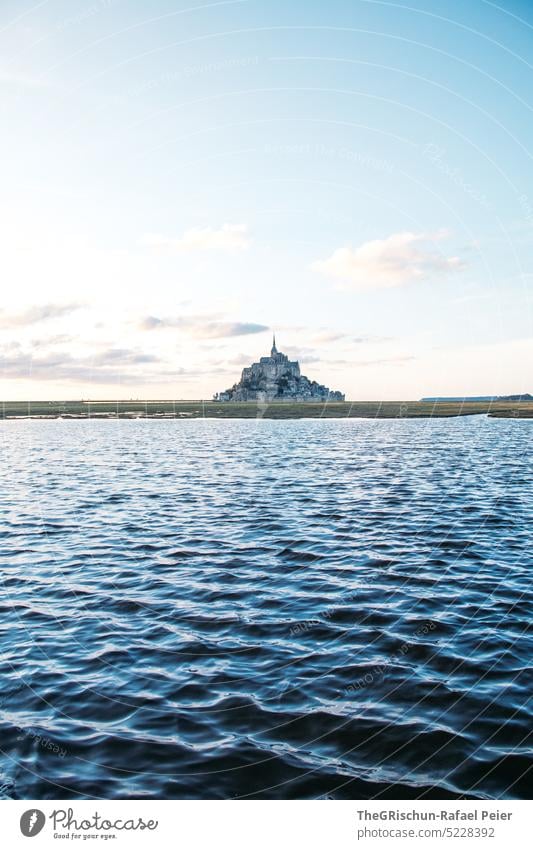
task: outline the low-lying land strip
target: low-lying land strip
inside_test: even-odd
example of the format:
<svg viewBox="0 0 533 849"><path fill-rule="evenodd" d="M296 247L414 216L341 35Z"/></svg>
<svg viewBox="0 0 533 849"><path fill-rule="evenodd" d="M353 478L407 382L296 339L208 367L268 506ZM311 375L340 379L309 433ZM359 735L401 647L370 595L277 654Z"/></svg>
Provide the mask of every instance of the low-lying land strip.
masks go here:
<svg viewBox="0 0 533 849"><path fill-rule="evenodd" d="M226 402L180 400L174 401L164 400L88 401L48 401L4 402L0 403L0 419L23 418L127 419L146 418L255 418L278 419L322 418L420 418L447 417L484 414L499 418L533 418L533 401L424 402L420 401L387 402L370 401L318 403L314 402Z"/></svg>

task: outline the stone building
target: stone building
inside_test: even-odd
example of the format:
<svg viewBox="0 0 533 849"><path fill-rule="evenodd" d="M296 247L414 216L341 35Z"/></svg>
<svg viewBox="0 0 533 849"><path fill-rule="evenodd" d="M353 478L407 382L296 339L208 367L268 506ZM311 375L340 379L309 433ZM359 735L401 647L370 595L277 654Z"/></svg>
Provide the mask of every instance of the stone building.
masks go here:
<svg viewBox="0 0 533 849"><path fill-rule="evenodd" d="M231 401L344 401L345 397L343 393L331 390L324 386L301 375L299 363L291 360L277 349L274 335L270 356L261 357L259 361L243 369L240 381L227 390L216 394L213 400L222 402Z"/></svg>

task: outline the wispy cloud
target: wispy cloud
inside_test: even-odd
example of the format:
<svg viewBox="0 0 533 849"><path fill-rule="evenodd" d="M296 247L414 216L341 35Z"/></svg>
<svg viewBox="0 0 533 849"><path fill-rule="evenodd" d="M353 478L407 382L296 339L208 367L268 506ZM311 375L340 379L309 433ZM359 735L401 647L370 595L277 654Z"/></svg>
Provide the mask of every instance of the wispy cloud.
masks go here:
<svg viewBox="0 0 533 849"><path fill-rule="evenodd" d="M135 349L111 348L100 352L91 358L91 362L98 366L108 366L118 364L125 366L160 362L160 357Z"/></svg>
<svg viewBox="0 0 533 849"><path fill-rule="evenodd" d="M81 308L82 305L78 303L71 303L67 304L49 304L37 305L15 314L8 314L0 310L0 329L7 329L28 326L52 319L63 317Z"/></svg>
<svg viewBox="0 0 533 849"><path fill-rule="evenodd" d="M247 322L213 322L207 324L203 327L195 329L195 333L205 338L211 338L234 337L261 333L269 329L268 326L260 324Z"/></svg>
<svg viewBox="0 0 533 849"><path fill-rule="evenodd" d="M350 341L355 344L377 344L382 343L394 341L393 340L394 337L389 336L371 335L363 335L365 336L350 337Z"/></svg>
<svg viewBox="0 0 533 849"><path fill-rule="evenodd" d="M50 346L72 344L77 341L76 337L68 334L55 334L57 335L49 336L37 337L30 340L30 344L33 349L45 348L49 348Z"/></svg>
<svg viewBox="0 0 533 849"><path fill-rule="evenodd" d="M342 281L346 287L356 290L378 289L395 287L439 273L458 271L464 267L463 261L457 256L447 256L431 247L432 243L443 239L448 235L445 230L435 233L417 233L405 232L393 234L385 239L369 241L356 248L348 247L339 248L327 259L311 263L312 270Z"/></svg>
<svg viewBox="0 0 533 849"><path fill-rule="evenodd" d="M407 362L413 361L417 359L415 356L409 355L399 355L395 356L381 358L362 361L354 361L349 364L355 367L368 367L382 365L401 365Z"/></svg>
<svg viewBox="0 0 533 849"><path fill-rule="evenodd" d="M240 353L240 354L230 358L225 361L227 368L230 368L242 366L248 366L254 361L255 355L253 354Z"/></svg>
<svg viewBox="0 0 533 849"><path fill-rule="evenodd" d="M350 337L348 334L341 332L325 330L317 333L312 337L312 341L318 344L322 344L333 343L339 341L345 340Z"/></svg>
<svg viewBox="0 0 533 849"><path fill-rule="evenodd" d="M400 354L387 357L367 359L366 360L342 359L341 358L324 360L323 364L329 368L333 367L337 367L348 372L353 368L367 368L379 366L401 366L409 362L417 360L417 357L410 355L402 355Z"/></svg>
<svg viewBox="0 0 533 849"><path fill-rule="evenodd" d="M324 329L319 331L311 337L311 341L316 344L322 345L327 344L331 344L339 342L358 344L373 344L392 341L392 337L387 336L371 335L353 336L352 334L344 332Z"/></svg>
<svg viewBox="0 0 533 849"><path fill-rule="evenodd" d="M307 364L320 362L320 358L316 353L315 349L307 347L291 346L285 346L283 352L287 354L291 360L297 360L302 364Z"/></svg>
<svg viewBox="0 0 533 849"><path fill-rule="evenodd" d="M261 333L269 329L267 325L249 322L237 322L214 320L200 316L166 317L148 316L142 319L139 326L144 330L149 330L169 328L177 328L197 338L227 338Z"/></svg>
<svg viewBox="0 0 533 849"><path fill-rule="evenodd" d="M247 226L243 224L231 224L227 223L218 228L209 226L191 228L187 230L179 237L171 237L160 234L146 234L141 241L142 245L156 250L174 253L214 251L219 251L232 253L247 249L250 243Z"/></svg>
<svg viewBox="0 0 533 849"><path fill-rule="evenodd" d="M161 362L160 358L135 349L107 349L92 355L76 357L64 352L50 351L40 356L34 356L32 352L14 351L12 347L5 347L0 354L0 376L5 379L29 379L50 380L60 382L74 382L104 384L121 382L132 383L143 383L159 379L172 377L181 372L181 368L168 373L135 368L140 365L144 366L149 365L155 366Z"/></svg>

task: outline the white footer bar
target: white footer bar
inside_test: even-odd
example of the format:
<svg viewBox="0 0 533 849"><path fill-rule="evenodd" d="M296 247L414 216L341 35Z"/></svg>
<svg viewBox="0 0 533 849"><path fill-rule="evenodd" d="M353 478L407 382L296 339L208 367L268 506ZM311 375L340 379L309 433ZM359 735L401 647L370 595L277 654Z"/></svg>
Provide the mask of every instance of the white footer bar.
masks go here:
<svg viewBox="0 0 533 849"><path fill-rule="evenodd" d="M372 849L410 847L474 847L494 849L530 849L533 845L533 805L526 801L493 802L407 801L375 802L310 800L306 801L4 801L0 809L2 813L2 846L31 846L32 848L67 846L155 847L162 849L169 847L215 847L219 849L285 849L300 846L304 849L355 849Z"/></svg>

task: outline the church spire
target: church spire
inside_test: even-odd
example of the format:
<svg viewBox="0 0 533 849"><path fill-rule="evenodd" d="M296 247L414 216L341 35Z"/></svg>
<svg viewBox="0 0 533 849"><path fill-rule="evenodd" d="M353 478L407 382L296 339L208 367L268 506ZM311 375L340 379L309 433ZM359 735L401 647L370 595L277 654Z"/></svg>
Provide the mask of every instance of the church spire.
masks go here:
<svg viewBox="0 0 533 849"><path fill-rule="evenodd" d="M272 357L276 354L278 353L276 346L275 333L273 333L273 343L271 351L271 355Z"/></svg>

